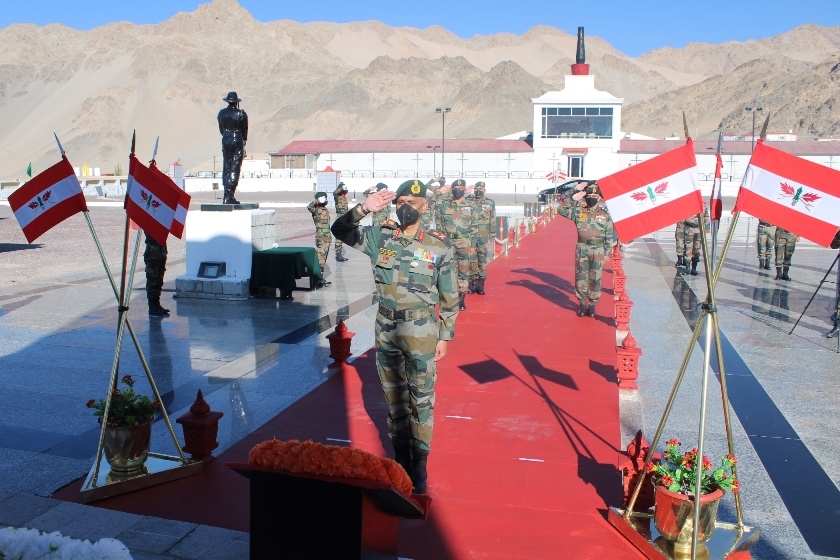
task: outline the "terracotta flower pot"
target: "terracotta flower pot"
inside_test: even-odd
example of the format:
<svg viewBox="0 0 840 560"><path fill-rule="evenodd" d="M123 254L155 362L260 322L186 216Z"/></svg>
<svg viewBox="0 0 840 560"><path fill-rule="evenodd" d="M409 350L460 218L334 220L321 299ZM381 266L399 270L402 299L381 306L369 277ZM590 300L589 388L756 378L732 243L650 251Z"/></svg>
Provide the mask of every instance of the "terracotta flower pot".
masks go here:
<svg viewBox="0 0 840 560"><path fill-rule="evenodd" d="M152 420L132 427L106 427L104 446L104 455L111 468L112 472L117 475L129 475L141 471L147 459L150 447Z"/></svg>
<svg viewBox="0 0 840 560"><path fill-rule="evenodd" d="M655 507L654 520L656 529L663 538L673 543L675 553L681 554L690 553L694 523L694 497L669 491L658 484L655 488ZM714 530L717 511L720 501L724 494L721 489L717 489L710 493L702 495L700 499L700 517L698 535L698 543L704 543L710 539Z"/></svg>

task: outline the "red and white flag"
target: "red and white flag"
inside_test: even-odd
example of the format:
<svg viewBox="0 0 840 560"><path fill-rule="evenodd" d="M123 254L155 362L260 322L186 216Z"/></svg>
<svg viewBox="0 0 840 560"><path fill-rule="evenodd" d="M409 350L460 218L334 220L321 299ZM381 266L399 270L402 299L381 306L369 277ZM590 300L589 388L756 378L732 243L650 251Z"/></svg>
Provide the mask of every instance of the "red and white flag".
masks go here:
<svg viewBox="0 0 840 560"><path fill-rule="evenodd" d="M738 195L735 211L742 211L806 238L827 248L840 227L840 171L797 157L775 148L770 147L759 140L753 153Z"/></svg>
<svg viewBox="0 0 840 560"><path fill-rule="evenodd" d="M174 182L169 176L158 169L154 161L150 164L149 169L162 180L169 184L173 188L177 189L180 194L179 202L174 215L171 231L172 235L180 239L183 234L188 210L190 205L191 197Z"/></svg>
<svg viewBox="0 0 840 560"><path fill-rule="evenodd" d="M689 139L685 145L597 181L615 226L619 239L629 241L678 222L689 216L703 212L703 203L700 191L693 142Z"/></svg>
<svg viewBox="0 0 840 560"><path fill-rule="evenodd" d="M83 192L72 166L64 155L61 161L39 174L12 193L8 199L12 210L28 242L31 243L47 231L78 212L84 212L88 210Z"/></svg>
<svg viewBox="0 0 840 560"><path fill-rule="evenodd" d="M565 173L558 169L557 171L551 172L546 175L546 179L549 181L561 180L565 180L567 176Z"/></svg>
<svg viewBox="0 0 840 560"><path fill-rule="evenodd" d="M135 222L151 237L161 245L165 245L167 238L172 226L182 191L164 181L141 163L131 154L130 159L128 184L125 202L125 208L129 218Z"/></svg>
<svg viewBox="0 0 840 560"><path fill-rule="evenodd" d="M721 173L722 167L722 158L720 153L716 153L716 162L715 175L712 188L709 207L711 220L720 221L722 214L722 199L721 195L722 183Z"/></svg>

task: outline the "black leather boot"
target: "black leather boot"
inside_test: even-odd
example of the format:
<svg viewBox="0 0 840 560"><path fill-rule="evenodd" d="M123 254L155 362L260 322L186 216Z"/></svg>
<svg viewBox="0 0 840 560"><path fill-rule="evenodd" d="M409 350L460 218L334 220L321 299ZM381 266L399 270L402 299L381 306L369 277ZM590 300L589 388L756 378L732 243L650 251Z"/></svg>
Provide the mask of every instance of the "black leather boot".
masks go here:
<svg viewBox="0 0 840 560"><path fill-rule="evenodd" d="M427 482L427 473L426 469L428 456L429 452L416 449L412 449L412 453L411 468L409 473L413 486L414 493L423 494L426 492Z"/></svg>
<svg viewBox="0 0 840 560"><path fill-rule="evenodd" d="M581 300L580 304L579 309L577 312L577 316L582 317L586 315L587 311L587 304Z"/></svg>
<svg viewBox="0 0 840 560"><path fill-rule="evenodd" d="M695 276L699 275L698 274L697 270L697 266L699 262L699 258L692 258L691 262L691 266L690 275Z"/></svg>
<svg viewBox="0 0 840 560"><path fill-rule="evenodd" d="M411 443L410 438L404 437L400 437L392 439L392 443L395 453L395 460L399 465L403 467L406 473L410 473L412 464L411 461Z"/></svg>
<svg viewBox="0 0 840 560"><path fill-rule="evenodd" d="M586 316L594 318L595 316L595 302L590 301L586 311Z"/></svg>
<svg viewBox="0 0 840 560"><path fill-rule="evenodd" d="M459 307L460 310L466 310L467 308L465 302L465 298L466 294L460 294Z"/></svg>
<svg viewBox="0 0 840 560"><path fill-rule="evenodd" d="M345 257L344 256L343 251L343 247L341 250L337 251L336 250L335 259L338 262L345 262L349 260Z"/></svg>
<svg viewBox="0 0 840 560"><path fill-rule="evenodd" d="M759 262L760 260L759 269L764 269L766 265L765 263L765 259L761 258L760 257Z"/></svg>
<svg viewBox="0 0 840 560"><path fill-rule="evenodd" d="M484 285L485 281L485 278L479 277L476 281L476 287L475 292L479 295L485 295Z"/></svg>
<svg viewBox="0 0 840 560"><path fill-rule="evenodd" d="M771 270L770 260L769 257L766 259L765 260L764 269L767 270Z"/></svg>
<svg viewBox="0 0 840 560"><path fill-rule="evenodd" d="M776 269L776 274L775 279L778 280L782 279L782 267L777 266Z"/></svg>
<svg viewBox="0 0 840 560"><path fill-rule="evenodd" d="M159 316L164 317L169 315L169 310L163 308L160 304L160 297L152 298L148 298L149 316Z"/></svg>
<svg viewBox="0 0 840 560"><path fill-rule="evenodd" d="M781 279L786 281L790 281L791 279L788 274L789 267L784 267L783 266Z"/></svg>
<svg viewBox="0 0 840 560"><path fill-rule="evenodd" d="M840 332L840 320L835 320L835 321L832 328L826 333L825 337L828 338L833 338L838 336L838 332Z"/></svg>
<svg viewBox="0 0 840 560"><path fill-rule="evenodd" d="M231 189L225 188L224 191L223 204L239 204L238 200L233 197L235 189Z"/></svg>

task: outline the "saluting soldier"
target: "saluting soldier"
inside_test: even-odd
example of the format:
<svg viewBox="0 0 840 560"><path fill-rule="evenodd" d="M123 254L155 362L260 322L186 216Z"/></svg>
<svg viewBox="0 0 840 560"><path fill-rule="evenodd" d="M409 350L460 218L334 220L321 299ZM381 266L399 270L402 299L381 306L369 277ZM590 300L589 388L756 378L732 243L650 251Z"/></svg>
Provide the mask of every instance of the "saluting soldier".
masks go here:
<svg viewBox="0 0 840 560"><path fill-rule="evenodd" d="M390 218L390 207L386 205L387 206L373 213L372 218L372 223L375 227L381 225ZM364 191L363 194L366 197L381 190L388 190L388 186L383 183L378 183L378 184Z"/></svg>
<svg viewBox="0 0 840 560"><path fill-rule="evenodd" d="M404 467L411 477L415 493L425 493L427 477L426 466L432 438L437 364L447 353L448 341L453 339L458 307L453 268L453 249L447 237L436 231L425 231L418 222L428 203L425 186L416 179L401 184L395 194L384 190L373 193L334 223L331 229L338 239L368 255L373 266L379 305L375 329L377 370L389 408L387 423L397 462ZM359 223L366 215L386 208L395 197L398 223L388 220L380 226L360 227Z"/></svg>
<svg viewBox="0 0 840 560"><path fill-rule="evenodd" d="M796 243L800 240L800 237L793 233L777 226L775 234L775 253L776 275L775 279L789 281L791 280L788 273Z"/></svg>
<svg viewBox="0 0 840 560"><path fill-rule="evenodd" d="M459 296L459 306L461 310L466 310L465 298L469 290L470 266L470 261L475 253L472 240L478 234L474 217L474 207L465 197L466 183L462 178L453 182L451 190L451 199L445 196L437 207L435 215L436 228L447 236L454 247L457 264L457 281Z"/></svg>
<svg viewBox="0 0 840 560"><path fill-rule="evenodd" d="M759 220L756 239L759 262L759 269L771 270L770 261L775 245L775 237L777 229L775 225L765 221Z"/></svg>
<svg viewBox="0 0 840 560"><path fill-rule="evenodd" d="M681 221L676 224L675 235L675 239L677 258L676 266L678 267L682 266L687 267L688 265L686 261L685 232L685 221Z"/></svg>
<svg viewBox="0 0 840 560"><path fill-rule="evenodd" d="M340 181L333 193L336 210L336 217L340 216L347 212L349 208L346 196L348 192L348 189L344 183ZM338 262L345 262L348 260L343 253L343 242L337 238L335 240L335 260Z"/></svg>
<svg viewBox="0 0 840 560"><path fill-rule="evenodd" d="M573 221L577 227L578 235L576 250L576 295L579 301L578 317L595 317L595 308L601 294L602 269L606 254L614 242L614 228L612 220L606 208L599 203L602 199L600 189L595 182L580 182L575 187L560 196L560 215Z"/></svg>
<svg viewBox="0 0 840 560"><path fill-rule="evenodd" d="M321 269L322 276L324 275L326 263L332 239L330 232L330 216L327 206L327 194L324 192L316 192L314 196L314 200L308 204L307 209L312 215L316 230L315 235L316 251ZM331 283L322 279L317 287L325 287Z"/></svg>
<svg viewBox="0 0 840 560"><path fill-rule="evenodd" d="M697 215L687 217L684 223L684 239L686 250L686 258L690 247L691 252L691 268L689 274L694 276L698 275L697 268L700 258L702 246L700 228ZM707 206L704 203L704 222L707 229L710 225L710 218ZM687 267L687 262L683 261Z"/></svg>
<svg viewBox="0 0 840 560"><path fill-rule="evenodd" d="M477 234L474 239L475 257L471 262L470 279L472 284L471 291L480 295L485 295L485 286L488 249L488 243L495 238L497 231L495 202L491 199L485 197L487 187L483 181L478 181L474 186L474 197L472 201L474 208Z"/></svg>

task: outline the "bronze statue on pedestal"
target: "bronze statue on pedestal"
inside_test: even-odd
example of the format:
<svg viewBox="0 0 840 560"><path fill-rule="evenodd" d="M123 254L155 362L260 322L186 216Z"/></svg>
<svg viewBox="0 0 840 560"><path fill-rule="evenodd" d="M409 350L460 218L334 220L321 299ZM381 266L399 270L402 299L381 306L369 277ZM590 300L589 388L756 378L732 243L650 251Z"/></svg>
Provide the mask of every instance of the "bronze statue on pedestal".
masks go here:
<svg viewBox="0 0 840 560"><path fill-rule="evenodd" d="M229 105L218 113L219 130L222 135L223 167L222 177L224 189L223 204L239 204L234 195L239 180L243 158L245 157L245 146L248 134L248 118L246 112L239 108L240 99L235 91L230 91L224 100Z"/></svg>

